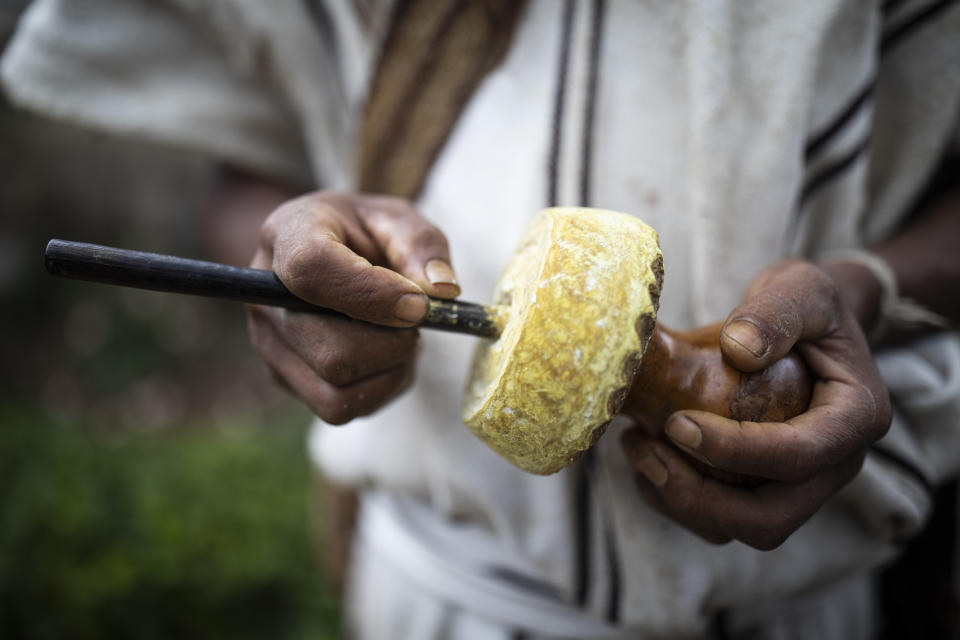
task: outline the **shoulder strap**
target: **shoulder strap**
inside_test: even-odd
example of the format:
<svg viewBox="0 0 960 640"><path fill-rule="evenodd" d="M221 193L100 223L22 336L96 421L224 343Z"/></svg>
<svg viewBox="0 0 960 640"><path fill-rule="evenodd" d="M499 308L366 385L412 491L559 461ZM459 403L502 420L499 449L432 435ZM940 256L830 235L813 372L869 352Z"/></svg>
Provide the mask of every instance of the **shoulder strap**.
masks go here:
<svg viewBox="0 0 960 640"><path fill-rule="evenodd" d="M525 4L525 0L399 0L392 25L384 43L372 81L359 136L357 186L361 191L396 195L412 199L418 195L434 162L468 100L486 74L498 64L507 50Z"/></svg>

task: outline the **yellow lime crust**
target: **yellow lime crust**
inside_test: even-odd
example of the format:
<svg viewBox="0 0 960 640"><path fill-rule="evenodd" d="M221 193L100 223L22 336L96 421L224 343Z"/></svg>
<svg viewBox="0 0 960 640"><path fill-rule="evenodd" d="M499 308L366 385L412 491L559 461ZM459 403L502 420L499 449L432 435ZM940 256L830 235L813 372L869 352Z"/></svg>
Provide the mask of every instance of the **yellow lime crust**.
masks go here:
<svg viewBox="0 0 960 640"><path fill-rule="evenodd" d="M631 215L600 209L557 207L543 210L531 222L495 290L492 304L504 306L507 317L500 338L481 342L475 354L463 400L463 419L472 431L503 457L523 470L538 474L552 474L574 461L598 439L622 405L655 322L662 279L662 258L655 230Z"/></svg>

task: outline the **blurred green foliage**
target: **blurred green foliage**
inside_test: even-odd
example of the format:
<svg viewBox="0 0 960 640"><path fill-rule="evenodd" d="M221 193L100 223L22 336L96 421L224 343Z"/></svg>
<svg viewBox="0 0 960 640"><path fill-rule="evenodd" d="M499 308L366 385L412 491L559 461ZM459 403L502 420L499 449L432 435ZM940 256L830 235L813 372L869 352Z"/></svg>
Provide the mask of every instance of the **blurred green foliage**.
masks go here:
<svg viewBox="0 0 960 640"><path fill-rule="evenodd" d="M0 587L0 639L95 638L337 638L337 601L315 561L314 538L319 512L304 441L310 413L271 384L248 344L242 305L50 278L43 268L42 251L48 239L58 237L206 259L202 205L212 179L207 160L55 124L10 110L0 97L0 331Z"/></svg>
<svg viewBox="0 0 960 640"><path fill-rule="evenodd" d="M332 591L322 581L312 560L310 468L303 451L304 430L293 425L225 432L217 429L177 429L147 435L98 437L74 424L61 424L24 410L0 409L0 617L0 638L269 638L336 637L337 607Z"/></svg>

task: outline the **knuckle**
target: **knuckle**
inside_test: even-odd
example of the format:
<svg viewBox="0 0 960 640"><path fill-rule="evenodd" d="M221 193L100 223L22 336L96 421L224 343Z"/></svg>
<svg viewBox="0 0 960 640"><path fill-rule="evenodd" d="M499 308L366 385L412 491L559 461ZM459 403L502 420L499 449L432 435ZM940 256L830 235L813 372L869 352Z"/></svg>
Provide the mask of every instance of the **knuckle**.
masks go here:
<svg viewBox="0 0 960 640"><path fill-rule="evenodd" d="M865 386L860 386L850 393L843 407L839 408L834 417L835 424L833 429L823 431L824 448L832 445L838 449L864 446L880 438L889 428L893 416L888 395L884 389L880 394Z"/></svg>
<svg viewBox="0 0 960 640"><path fill-rule="evenodd" d="M892 420L892 408L885 389L878 393L863 385L850 400L850 409L843 417L843 427L860 439L872 441L877 439L887 432Z"/></svg>
<svg viewBox="0 0 960 640"><path fill-rule="evenodd" d="M792 269L794 273L805 281L820 284L826 285L833 282L828 275L817 265L811 262L803 260L796 260L792 262Z"/></svg>
<svg viewBox="0 0 960 640"><path fill-rule="evenodd" d="M790 281L802 283L806 286L825 293L835 291L836 288L832 279L821 267L811 262L803 260L793 260L789 262L786 274Z"/></svg>
<svg viewBox="0 0 960 640"><path fill-rule="evenodd" d="M782 502L771 508L763 509L752 526L745 528L745 535L738 537L745 543L760 550L769 551L782 545L808 518L813 513L806 507L799 507L792 502L788 503Z"/></svg>
<svg viewBox="0 0 960 640"><path fill-rule="evenodd" d="M347 393L334 387L322 380L315 380L309 384L299 384L294 389L295 395L307 405L315 415L326 423L333 425L340 425L345 424L360 414L351 401Z"/></svg>
<svg viewBox="0 0 960 640"><path fill-rule="evenodd" d="M310 205L313 194L307 194L284 202L271 212L260 226L259 237L261 245L268 248L272 247L281 236L291 220L304 213L305 209Z"/></svg>
<svg viewBox="0 0 960 640"><path fill-rule="evenodd" d="M318 359L317 373L323 379L336 386L344 386L358 379L358 366L354 358L348 353L340 349L333 348L324 352Z"/></svg>
<svg viewBox="0 0 960 640"><path fill-rule="evenodd" d="M326 411L326 415L320 413L320 417L327 423L334 426L340 426L349 423L356 415L346 407L342 408L336 407Z"/></svg>
<svg viewBox="0 0 960 640"><path fill-rule="evenodd" d="M356 348L361 338L350 331L351 325L346 321L332 320L305 314L287 314L284 331L294 349L319 378L335 386L344 386L361 377L360 359L363 354Z"/></svg>
<svg viewBox="0 0 960 640"><path fill-rule="evenodd" d="M316 415L325 422L331 425L337 426L345 424L349 422L358 415L356 409L352 407L350 402L341 394L335 393L326 398L309 401L307 402Z"/></svg>
<svg viewBox="0 0 960 640"><path fill-rule="evenodd" d="M448 252L448 243L446 237L438 228L426 221L421 219L422 221L413 232L410 239L411 244L423 251L445 254Z"/></svg>
<svg viewBox="0 0 960 640"><path fill-rule="evenodd" d="M310 285L319 265L321 251L320 247L299 244L283 254L282 259L278 259L275 269L278 277L288 288L299 289Z"/></svg>
<svg viewBox="0 0 960 640"><path fill-rule="evenodd" d="M810 262L801 260L790 260L778 264L754 291L751 308L761 319L768 323L771 334L792 341L797 339L802 332L817 331L810 326L824 325L821 330L828 331L837 323L838 310L842 308L839 291L831 277L820 267Z"/></svg>
<svg viewBox="0 0 960 640"><path fill-rule="evenodd" d="M787 539L792 531L790 532L772 528L766 528L762 530L742 537L741 540L746 544L761 551L771 551L781 546Z"/></svg>
<svg viewBox="0 0 960 640"><path fill-rule="evenodd" d="M741 540L750 546L763 551L767 551L775 549L782 545L796 529L800 523L795 515L784 509L780 509L766 515L762 524L740 538Z"/></svg>

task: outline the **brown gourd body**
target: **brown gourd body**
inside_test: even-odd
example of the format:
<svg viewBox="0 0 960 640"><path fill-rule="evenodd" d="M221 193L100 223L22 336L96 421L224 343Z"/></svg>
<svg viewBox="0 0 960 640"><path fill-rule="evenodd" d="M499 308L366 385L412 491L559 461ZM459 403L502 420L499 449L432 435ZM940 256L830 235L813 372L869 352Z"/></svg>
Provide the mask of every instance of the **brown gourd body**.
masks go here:
<svg viewBox="0 0 960 640"><path fill-rule="evenodd" d="M645 433L661 438L666 418L677 409L700 409L741 420L780 422L803 412L809 404L811 384L799 357L790 355L763 372L742 375L724 362L719 347L719 325L684 333L669 330L655 321L663 279L663 260L655 231L633 216L606 210L560 207L543 210L533 219L492 295L501 335L478 345L463 398L463 421L477 436L514 465L530 473L551 474L572 463L599 439L615 415L622 412L635 419Z"/></svg>
<svg viewBox="0 0 960 640"><path fill-rule="evenodd" d="M645 351L637 374L621 409L622 413L632 418L647 436L666 439L663 429L668 417L676 411L691 409L706 411L736 420L777 423L797 416L809 407L812 389L811 377L802 359L793 351L769 367L754 373L739 372L725 361L720 350L720 323L681 333L659 325L655 329ZM716 469L690 458L695 467L707 475L738 486L756 486L758 479Z"/></svg>

